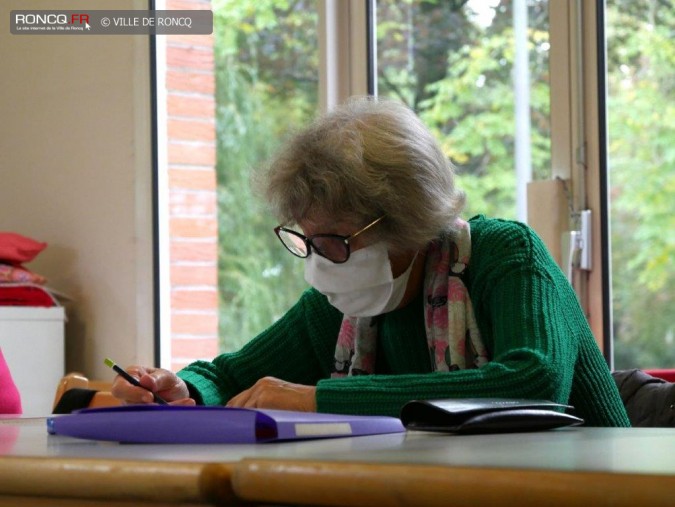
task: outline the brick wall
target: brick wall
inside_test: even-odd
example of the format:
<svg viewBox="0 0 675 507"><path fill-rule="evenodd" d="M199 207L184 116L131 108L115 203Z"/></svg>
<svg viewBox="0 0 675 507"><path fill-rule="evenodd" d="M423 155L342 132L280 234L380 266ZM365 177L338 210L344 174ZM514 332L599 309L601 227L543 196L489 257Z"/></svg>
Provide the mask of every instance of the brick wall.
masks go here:
<svg viewBox="0 0 675 507"><path fill-rule="evenodd" d="M167 106L170 256L172 370L177 370L195 359L212 358L218 351L217 235L215 113L214 40L212 35L176 35L166 36L166 86ZM210 0L167 0L165 8L170 10L211 9Z"/></svg>

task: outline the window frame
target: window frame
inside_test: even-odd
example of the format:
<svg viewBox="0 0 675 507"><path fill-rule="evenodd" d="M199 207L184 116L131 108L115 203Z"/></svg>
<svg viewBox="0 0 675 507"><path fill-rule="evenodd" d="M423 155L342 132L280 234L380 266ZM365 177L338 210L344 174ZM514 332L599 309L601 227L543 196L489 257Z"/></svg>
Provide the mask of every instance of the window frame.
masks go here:
<svg viewBox="0 0 675 507"><path fill-rule="evenodd" d="M558 21L550 24L551 149L552 163L550 185L532 184L529 193L529 208L535 208L543 202L557 203L557 208L532 216L532 226L538 230L547 229L544 239L557 261L562 264L561 237L566 231L578 229L578 213L582 210L591 210L591 270L574 268L572 272L572 283L596 340L608 364L612 365L611 307L607 180L606 94L604 47L604 1L600 0L593 2L558 0L549 0L549 17Z"/></svg>
<svg viewBox="0 0 675 507"><path fill-rule="evenodd" d="M319 86L319 103L322 111L328 111L351 96L374 94L376 89L376 53L374 32L375 22L375 0L324 0L319 2L319 63L320 67Z"/></svg>

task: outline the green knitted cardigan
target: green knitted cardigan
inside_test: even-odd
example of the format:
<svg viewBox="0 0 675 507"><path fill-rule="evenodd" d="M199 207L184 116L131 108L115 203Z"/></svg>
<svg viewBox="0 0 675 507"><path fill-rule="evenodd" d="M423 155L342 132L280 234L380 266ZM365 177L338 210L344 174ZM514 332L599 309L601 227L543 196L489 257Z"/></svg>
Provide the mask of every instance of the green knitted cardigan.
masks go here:
<svg viewBox="0 0 675 507"><path fill-rule="evenodd" d="M380 317L376 368L377 374L331 379L331 369L342 314L328 303L325 297L313 289L305 291L297 303L278 321L236 352L222 354L211 361L196 361L177 373L188 385L191 395L201 404L220 405L264 376L273 376L290 382L316 386L317 411L336 413L398 415L403 404L412 399L485 397L538 398L574 405L579 416L592 426L630 426L615 383L596 343L573 290L537 235L523 223L478 217L471 219L472 252L466 280L483 340L491 355L491 361L481 368L446 372L432 372L423 319L422 295L404 307Z"/></svg>

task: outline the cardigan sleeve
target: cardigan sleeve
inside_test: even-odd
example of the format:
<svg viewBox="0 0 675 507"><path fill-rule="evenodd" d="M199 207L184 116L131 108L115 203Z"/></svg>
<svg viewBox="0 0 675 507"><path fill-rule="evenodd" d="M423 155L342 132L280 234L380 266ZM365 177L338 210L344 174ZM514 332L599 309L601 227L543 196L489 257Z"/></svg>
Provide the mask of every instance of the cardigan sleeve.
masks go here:
<svg viewBox="0 0 675 507"><path fill-rule="evenodd" d="M252 340L237 352L221 354L212 361L195 361L177 373L185 381L191 394L201 405L222 405L235 395L253 385L256 381L265 376L272 376L294 383L314 385L319 379L330 375L331 362L342 315L329 304L324 296L313 289L306 290L297 303L279 320Z"/></svg>

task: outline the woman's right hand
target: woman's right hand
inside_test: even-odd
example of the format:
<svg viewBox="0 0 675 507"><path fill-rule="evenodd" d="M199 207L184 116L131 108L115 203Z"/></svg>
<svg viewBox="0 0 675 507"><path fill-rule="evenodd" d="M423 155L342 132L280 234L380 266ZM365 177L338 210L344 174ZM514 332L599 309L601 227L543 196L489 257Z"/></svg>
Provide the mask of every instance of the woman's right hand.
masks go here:
<svg viewBox="0 0 675 507"><path fill-rule="evenodd" d="M173 405L196 405L195 400L189 397L189 392L186 383L170 371L166 369L133 365L126 368L127 372L138 380L143 387L134 386L118 374L113 381L111 392L113 396L128 404L135 404L154 403L153 392Z"/></svg>

